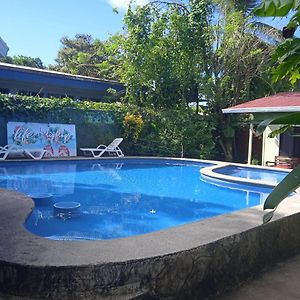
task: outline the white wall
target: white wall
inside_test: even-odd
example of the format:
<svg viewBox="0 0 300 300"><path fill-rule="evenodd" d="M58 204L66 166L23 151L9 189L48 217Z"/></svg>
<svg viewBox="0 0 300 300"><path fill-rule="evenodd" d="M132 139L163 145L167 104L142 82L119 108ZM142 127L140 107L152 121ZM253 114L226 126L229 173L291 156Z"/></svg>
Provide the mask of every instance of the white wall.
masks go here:
<svg viewBox="0 0 300 300"><path fill-rule="evenodd" d="M268 135L273 131L281 127L279 126L281 125L271 125L266 128L266 129L263 134L262 149L262 165L265 166L267 160L268 161L274 161L275 157L279 155L279 135L278 135L274 138L269 138Z"/></svg>

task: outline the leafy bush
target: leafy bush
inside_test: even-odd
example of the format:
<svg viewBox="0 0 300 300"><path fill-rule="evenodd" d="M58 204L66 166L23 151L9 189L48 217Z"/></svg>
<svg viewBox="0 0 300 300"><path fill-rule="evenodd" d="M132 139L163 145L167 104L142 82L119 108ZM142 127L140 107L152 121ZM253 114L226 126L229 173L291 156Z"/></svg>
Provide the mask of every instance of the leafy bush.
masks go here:
<svg viewBox="0 0 300 300"><path fill-rule="evenodd" d="M146 155L173 156L180 156L205 159L212 158L214 146L213 140L211 134L211 130L203 117L194 113L190 109L172 110L166 110L158 112L149 109L141 112L144 121L144 125L140 137L134 145L137 153L142 153Z"/></svg>
<svg viewBox="0 0 300 300"><path fill-rule="evenodd" d="M181 156L205 159L212 158L212 154L214 147L211 131L203 116L195 114L192 110L185 108L174 110L168 110L158 111L148 108L141 108L135 105L116 103L102 103L86 101L76 101L69 98L45 98L0 94L0 110L3 116L9 117L18 115L27 116L29 120L40 120L47 117L50 121L54 115L56 120L58 115L61 122L75 122L71 115L71 111L82 111L81 117L79 121L85 128L89 128L97 126L101 123L116 125L121 130L120 134L126 138L124 145L127 154L144 155L169 156ZM103 141L96 141L105 143L113 137L102 137ZM90 134L96 134L91 129ZM103 111L108 113L103 115Z"/></svg>
<svg viewBox="0 0 300 300"><path fill-rule="evenodd" d="M123 123L123 128L125 133L125 137L132 138L132 140L136 142L140 135L144 124L144 122L141 116L142 115L138 115L127 113L124 118Z"/></svg>

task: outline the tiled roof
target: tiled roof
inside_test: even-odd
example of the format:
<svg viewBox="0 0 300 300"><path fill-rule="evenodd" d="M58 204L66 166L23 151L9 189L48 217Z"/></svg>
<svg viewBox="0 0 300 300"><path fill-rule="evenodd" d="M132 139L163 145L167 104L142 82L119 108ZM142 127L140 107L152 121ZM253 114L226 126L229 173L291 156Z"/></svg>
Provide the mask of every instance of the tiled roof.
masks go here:
<svg viewBox="0 0 300 300"><path fill-rule="evenodd" d="M261 98L243 103L238 105L223 109L223 113L244 113L267 112L300 112L300 92L284 92L280 93L270 96Z"/></svg>

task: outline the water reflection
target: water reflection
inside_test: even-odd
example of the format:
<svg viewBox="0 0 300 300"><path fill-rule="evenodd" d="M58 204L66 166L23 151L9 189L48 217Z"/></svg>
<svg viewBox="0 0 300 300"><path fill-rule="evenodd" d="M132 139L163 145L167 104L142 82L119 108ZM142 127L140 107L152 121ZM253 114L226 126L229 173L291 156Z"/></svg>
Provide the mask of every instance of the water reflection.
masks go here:
<svg viewBox="0 0 300 300"><path fill-rule="evenodd" d="M76 164L69 163L67 164L52 164L48 163L24 163L16 164L8 163L8 167L0 167L0 186L10 190L15 190L27 194L50 193L54 195L61 196L74 193L76 173Z"/></svg>
<svg viewBox="0 0 300 300"><path fill-rule="evenodd" d="M46 206L37 206L27 221L26 227L36 234L53 239L108 239L146 233L215 216L221 214L262 203L269 191L240 185L232 187L204 181L200 174L201 164L186 164L154 162L143 165L140 161L131 161L101 162L92 160L81 162L63 162L54 163L44 162L20 164L10 164L0 169L0 187L14 189L28 194L33 193L52 193L54 202L77 202L81 205L80 214L70 217L57 218L53 209L53 204Z"/></svg>

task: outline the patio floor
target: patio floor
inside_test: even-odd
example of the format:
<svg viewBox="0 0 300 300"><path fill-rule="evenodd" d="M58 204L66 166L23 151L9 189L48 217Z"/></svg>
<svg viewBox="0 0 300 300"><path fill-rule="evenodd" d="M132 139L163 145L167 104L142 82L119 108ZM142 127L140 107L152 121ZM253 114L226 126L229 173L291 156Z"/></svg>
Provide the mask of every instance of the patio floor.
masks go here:
<svg viewBox="0 0 300 300"><path fill-rule="evenodd" d="M268 268L258 276L244 283L234 291L229 292L225 295L214 298L214 300L264 300L268 299L277 300L300 300L300 255L296 256L288 259L273 266Z"/></svg>

